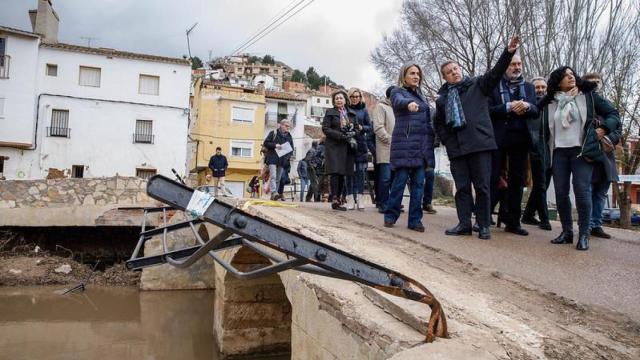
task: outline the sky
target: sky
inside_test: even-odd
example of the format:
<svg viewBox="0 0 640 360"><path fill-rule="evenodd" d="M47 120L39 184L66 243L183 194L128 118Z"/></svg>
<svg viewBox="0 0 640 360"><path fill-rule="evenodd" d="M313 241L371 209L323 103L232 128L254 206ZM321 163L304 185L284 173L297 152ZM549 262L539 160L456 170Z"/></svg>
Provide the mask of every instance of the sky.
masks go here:
<svg viewBox="0 0 640 360"><path fill-rule="evenodd" d="M215 57L228 55L285 8L292 6L300 0L52 0L53 6L60 18L59 41L87 46L87 37L92 37L91 46L181 58L187 51L186 30L198 22L190 37L192 55L207 60L210 52ZM313 65L318 73L327 75L336 82L347 87L353 86L372 91L387 87L369 60L370 53L382 40L384 33L390 33L398 25L401 0L313 0L310 4L279 27L247 49L246 52L260 56L268 54L292 67L304 71ZM27 11L37 7L37 0L1 0L0 25L32 31Z"/></svg>

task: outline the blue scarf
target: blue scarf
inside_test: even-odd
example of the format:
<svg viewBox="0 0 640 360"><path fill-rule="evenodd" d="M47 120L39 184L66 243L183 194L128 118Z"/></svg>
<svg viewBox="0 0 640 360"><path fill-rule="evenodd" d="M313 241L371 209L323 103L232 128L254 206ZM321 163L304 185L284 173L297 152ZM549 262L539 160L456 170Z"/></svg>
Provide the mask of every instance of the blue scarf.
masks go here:
<svg viewBox="0 0 640 360"><path fill-rule="evenodd" d="M522 100L526 99L525 82L523 76L517 77L519 78L507 80L505 77L500 83L500 92L503 103L503 105L513 100ZM515 95L516 89L518 89L518 95L516 98L512 98L512 95Z"/></svg>
<svg viewBox="0 0 640 360"><path fill-rule="evenodd" d="M458 90L461 84L465 83L468 77L465 77L460 83L454 84L447 84L448 94L445 115L446 124L455 130L462 129L466 124L465 117Z"/></svg>

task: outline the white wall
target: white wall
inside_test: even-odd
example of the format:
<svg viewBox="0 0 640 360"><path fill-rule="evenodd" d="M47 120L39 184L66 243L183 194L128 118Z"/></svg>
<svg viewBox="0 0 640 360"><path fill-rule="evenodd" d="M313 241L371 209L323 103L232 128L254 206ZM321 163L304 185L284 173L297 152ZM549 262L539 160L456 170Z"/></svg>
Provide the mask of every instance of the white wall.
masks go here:
<svg viewBox="0 0 640 360"><path fill-rule="evenodd" d="M0 141L33 142L36 100L40 96L37 130L37 149L33 150L18 150L0 147L0 156L10 156L5 162L5 178L10 179L37 179L46 177L48 168L71 169L72 165L86 165L84 177L92 177L120 175L135 176L137 167L154 168L161 174L172 176L171 168L175 168L180 174L186 174L186 158L188 127L189 92L191 72L189 65L185 65L141 60L135 60L65 51L43 47L38 50L37 45L30 47L23 44L23 53L28 53L30 57L22 62L15 61L12 54L12 74L16 73L17 80L6 86L0 81L0 94L6 91L23 94L20 108L25 119L17 127L15 118L11 123L11 140L4 139L5 129L0 126ZM50 126L52 109L69 110L70 138L48 137L46 128ZM154 144L132 143L136 120L153 120ZM101 68L100 87L87 87L78 85L80 65ZM159 95L148 95L138 93L140 74L159 76ZM56 77L46 75L46 64L55 64L58 68ZM12 42L8 42L7 54L11 54ZM8 110L13 111L13 105L6 100Z"/></svg>
<svg viewBox="0 0 640 360"><path fill-rule="evenodd" d="M34 139L35 107L36 69L39 39L35 38L7 34L5 54L10 56L9 79L0 79L0 98L4 98L4 115L0 115L0 142L32 144ZM0 155L8 153L8 149L0 147Z"/></svg>

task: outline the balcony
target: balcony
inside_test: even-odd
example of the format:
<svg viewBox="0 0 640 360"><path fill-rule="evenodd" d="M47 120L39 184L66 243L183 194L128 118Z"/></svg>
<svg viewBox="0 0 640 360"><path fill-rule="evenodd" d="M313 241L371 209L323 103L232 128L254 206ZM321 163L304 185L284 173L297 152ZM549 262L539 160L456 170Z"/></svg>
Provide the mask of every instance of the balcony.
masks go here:
<svg viewBox="0 0 640 360"><path fill-rule="evenodd" d="M47 135L50 137L61 137L70 138L70 135L71 129L67 127L47 127Z"/></svg>
<svg viewBox="0 0 640 360"><path fill-rule="evenodd" d="M153 144L154 142L154 135L150 134L146 134L134 133L133 136L133 143L142 143Z"/></svg>
<svg viewBox="0 0 640 360"><path fill-rule="evenodd" d="M11 57L8 55L0 55L0 79L8 79L9 77L10 61Z"/></svg>

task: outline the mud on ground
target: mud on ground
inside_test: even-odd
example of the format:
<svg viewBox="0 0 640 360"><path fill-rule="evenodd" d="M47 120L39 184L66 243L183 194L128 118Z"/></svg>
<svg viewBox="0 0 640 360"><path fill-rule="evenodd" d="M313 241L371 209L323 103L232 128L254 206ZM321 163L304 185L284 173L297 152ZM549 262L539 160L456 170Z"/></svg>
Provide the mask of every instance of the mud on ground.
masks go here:
<svg viewBox="0 0 640 360"><path fill-rule="evenodd" d="M128 271L122 263L109 267L105 271L93 270L91 266L79 263L71 259L49 254L11 253L0 253L0 286L24 286L47 285L75 285L86 281L86 285L117 286L138 286L141 273ZM71 270L68 274L54 271L66 264L70 266Z"/></svg>

